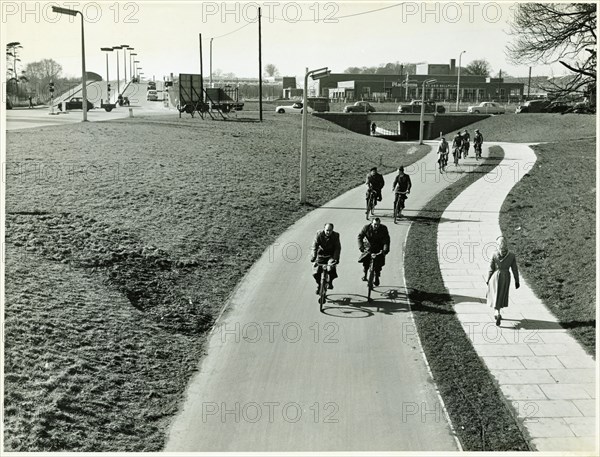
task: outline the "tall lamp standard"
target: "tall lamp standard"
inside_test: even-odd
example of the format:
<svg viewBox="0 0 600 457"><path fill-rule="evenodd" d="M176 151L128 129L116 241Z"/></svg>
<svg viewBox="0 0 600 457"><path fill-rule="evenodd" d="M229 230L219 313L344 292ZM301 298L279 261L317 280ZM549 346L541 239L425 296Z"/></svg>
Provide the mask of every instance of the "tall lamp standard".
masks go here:
<svg viewBox="0 0 600 457"><path fill-rule="evenodd" d="M304 81L303 98L302 121L301 152L300 183L300 203L302 204L306 203L307 187L307 142L308 134L307 130L308 108L307 100L308 96L308 77L311 76L313 80L324 77L330 74L332 72L326 67L309 71L307 67Z"/></svg>
<svg viewBox="0 0 600 457"><path fill-rule="evenodd" d="M137 60L134 60L133 65L134 63L133 71L134 69L134 76L137 80L138 78L138 68L137 64L138 64L141 62ZM139 83L139 80L138 81Z"/></svg>
<svg viewBox="0 0 600 457"><path fill-rule="evenodd" d="M438 81L435 79L429 79L423 81L422 86L421 112L420 115L420 123L419 144L423 146L423 143L424 118L425 106L424 107L425 99L425 88L426 84L432 83Z"/></svg>
<svg viewBox="0 0 600 457"><path fill-rule="evenodd" d="M114 46L113 49L114 50L116 51L116 63L117 83L117 94L119 94L121 93L120 89L120 85L119 66L119 59L118 50L119 50L123 47L119 46Z"/></svg>
<svg viewBox="0 0 600 457"><path fill-rule="evenodd" d="M134 75L133 70L133 60L136 59L132 56L137 56L137 53L132 53L130 52L129 58L130 57L129 61L130 67L130 76L133 80ZM132 47L131 49L133 49Z"/></svg>
<svg viewBox="0 0 600 457"><path fill-rule="evenodd" d="M456 109L457 113L459 111L460 95L460 78L461 64L461 60L462 54L467 52L463 50L459 55L459 60L457 74L457 92Z"/></svg>
<svg viewBox="0 0 600 457"><path fill-rule="evenodd" d="M134 48L129 48L129 45L125 44L120 46L123 50L124 54L124 84L128 83L127 82L127 61L126 52L128 49L132 49Z"/></svg>
<svg viewBox="0 0 600 457"><path fill-rule="evenodd" d="M76 16L78 13L81 17L81 36L82 58L82 99L83 117L83 121L86 122L87 120L87 87L86 89L87 81L86 75L85 54L84 29L84 19L83 14L79 11L71 9L53 6L52 7L52 11L56 13L63 14L71 16Z"/></svg>
<svg viewBox="0 0 600 457"><path fill-rule="evenodd" d="M112 52L114 48L110 47L104 47L100 50L106 52L106 75L107 95L107 103L110 103L110 90L109 73L108 52Z"/></svg>

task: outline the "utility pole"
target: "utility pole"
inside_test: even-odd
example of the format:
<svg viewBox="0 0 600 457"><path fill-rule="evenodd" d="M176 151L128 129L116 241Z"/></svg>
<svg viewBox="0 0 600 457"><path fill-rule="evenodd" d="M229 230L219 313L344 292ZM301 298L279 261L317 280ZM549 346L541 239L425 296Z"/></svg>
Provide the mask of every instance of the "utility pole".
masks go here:
<svg viewBox="0 0 600 457"><path fill-rule="evenodd" d="M527 100L529 100L530 95L531 79L531 72L532 68L530 65L529 69L528 82L527 96Z"/></svg>
<svg viewBox="0 0 600 457"><path fill-rule="evenodd" d="M199 35L199 46L200 68L200 96L201 102L204 102L204 98L203 79L203 64L202 47L202 43L201 32ZM212 38L211 41L212 43Z"/></svg>
<svg viewBox="0 0 600 457"><path fill-rule="evenodd" d="M262 51L261 28L261 9L259 6L258 11L258 32L259 38L258 36L259 46L259 118L261 122L263 121L262 102Z"/></svg>

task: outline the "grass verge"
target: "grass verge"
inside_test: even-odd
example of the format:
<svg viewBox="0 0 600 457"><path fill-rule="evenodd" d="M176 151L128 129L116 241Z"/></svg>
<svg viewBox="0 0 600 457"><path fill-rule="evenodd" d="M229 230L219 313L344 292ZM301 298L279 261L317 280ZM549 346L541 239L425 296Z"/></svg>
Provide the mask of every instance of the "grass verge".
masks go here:
<svg viewBox="0 0 600 457"><path fill-rule="evenodd" d="M441 275L437 250L437 231L439 221L446 207L467 187L474 182L467 174L425 205L418 217L427 218L427 223L417 223L412 225L408 235L405 259L406 280L416 326L436 384L444 400L449 415L465 451L521 451L529 449L527 442L518 426L510 408L506 403L485 363L479 358L454 311L452 302ZM479 167L486 172L494 168L504 154L501 148L492 147L488 158Z"/></svg>
<svg viewBox="0 0 600 457"><path fill-rule="evenodd" d="M6 451L129 451L161 451L166 430L202 354L206 331L241 277L282 231L313 208L362 183L368 168L377 164L384 173L422 158L429 148L398 144L351 133L324 120L310 118L308 192L309 206L298 205L298 183L300 116L266 116L262 124L240 116L236 121L210 121L176 115L68 125L11 132L7 134L5 343L4 350L4 443Z"/></svg>
<svg viewBox="0 0 600 457"><path fill-rule="evenodd" d="M500 220L501 228L515 251L521 253L519 267L536 294L551 310L561 323L583 346L589 354L595 356L596 330L596 170L595 141L589 139L559 143L540 144L533 147L538 159L533 169L512 189L503 205Z"/></svg>

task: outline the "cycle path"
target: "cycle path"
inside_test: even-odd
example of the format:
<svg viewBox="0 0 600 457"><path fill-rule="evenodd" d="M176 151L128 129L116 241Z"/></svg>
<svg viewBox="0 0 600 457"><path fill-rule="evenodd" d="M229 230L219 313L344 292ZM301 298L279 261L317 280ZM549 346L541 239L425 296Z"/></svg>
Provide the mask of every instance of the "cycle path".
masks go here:
<svg viewBox="0 0 600 457"><path fill-rule="evenodd" d="M412 175L413 189L407 201L406 218L395 225L392 218L392 174L385 177L384 199L375 212L390 229L391 249L372 303L366 301L366 283L361 281L362 269L358 261L357 235L366 222L364 208L364 186L352 190L308 214L283 233L252 268L232 295L226 309L209 338L206 355L189 387L183 408L172 424L164 451L172 452L195 451L454 451L460 449L425 361L407 300L402 263L403 247L410 221L429 200L453 182L459 173L441 176L436 169L436 154L432 152L406 170ZM309 260L309 249L315 234L327 222L333 222L341 237L342 249L339 275L324 311L320 312Z"/></svg>
<svg viewBox="0 0 600 457"><path fill-rule="evenodd" d="M499 214L503 203L512 188L535 165L536 157L532 149L525 144L496 143L504 149L505 156L498 168L463 191L447 208L438 227L438 243L444 255L439 255L440 267L445 285L456 304L454 308L475 349L496 379L505 398L512 404L517 415L530 436L532 445L540 451L578 451L598 456L596 418L596 363L569 333L559 325L557 319L535 295L521 274L520 287L517 291L512 280L508 307L502 311L503 320L500 327L495 326L492 309L486 307L486 284L490 257L495 249L495 240L500 235ZM528 253L516 253L517 262L526 260ZM511 232L507 236L510 248ZM518 227L512 227L516 235Z"/></svg>

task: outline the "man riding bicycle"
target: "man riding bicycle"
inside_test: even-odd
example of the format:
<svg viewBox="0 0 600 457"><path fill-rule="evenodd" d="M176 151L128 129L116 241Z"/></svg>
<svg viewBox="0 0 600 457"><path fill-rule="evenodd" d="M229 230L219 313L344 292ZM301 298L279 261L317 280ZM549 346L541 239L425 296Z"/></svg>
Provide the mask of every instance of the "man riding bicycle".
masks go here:
<svg viewBox="0 0 600 457"><path fill-rule="evenodd" d="M363 272L362 281L367 281L367 275L372 260L375 274L374 285L379 286L379 279L382 268L385 264L385 255L389 254L390 246L390 237L387 227L381 223L379 218L374 218L372 222L364 226L358 236L358 246L361 253L358 261L363 264ZM379 254L373 259L372 254Z"/></svg>
<svg viewBox="0 0 600 457"><path fill-rule="evenodd" d="M369 192L372 190L376 192L377 197L377 201L382 201L382 196L381 191L384 186L384 179L382 175L377 172L377 167L373 167L367 175L365 183L367 186L366 199L368 200L369 196Z"/></svg>
<svg viewBox="0 0 600 457"><path fill-rule="evenodd" d="M447 164L448 160L449 149L449 145L445 138L446 137L442 137L440 142L438 146L438 150L437 152L440 156L438 160L440 171L441 174Z"/></svg>
<svg viewBox="0 0 600 457"><path fill-rule="evenodd" d="M396 193L395 194L395 199L399 199L400 209L404 209L404 202L407 198L407 194L409 193L412 186L410 176L404 173L404 167L400 166L398 169L398 174L394 180L392 192Z"/></svg>
<svg viewBox="0 0 600 457"><path fill-rule="evenodd" d="M338 277L335 266L339 261L341 250L341 246L339 234L333 230L334 228L333 223L326 223L323 230L318 230L312 244L310 260L313 264L313 276L317 283L317 289L316 293L319 294L320 288L321 276L324 266L329 266L329 289L333 289L333 280Z"/></svg>
<svg viewBox="0 0 600 457"><path fill-rule="evenodd" d="M463 156L465 159L468 155L468 153L470 146L470 135L466 129L465 129L463 134L462 135L462 149L464 152Z"/></svg>
<svg viewBox="0 0 600 457"><path fill-rule="evenodd" d="M474 143L474 147L476 155L476 158L479 158L481 156L481 152L483 141L483 137L479 130L480 129L475 129Z"/></svg>
<svg viewBox="0 0 600 457"><path fill-rule="evenodd" d="M452 146L453 150L453 154L455 157L455 161L457 164L457 157L460 157L463 139L459 131L455 136L453 140Z"/></svg>

